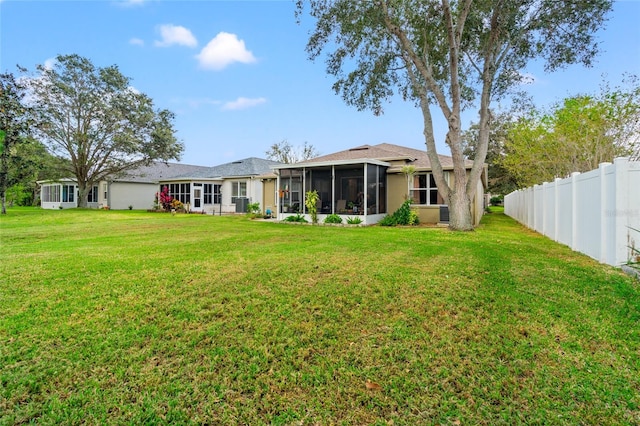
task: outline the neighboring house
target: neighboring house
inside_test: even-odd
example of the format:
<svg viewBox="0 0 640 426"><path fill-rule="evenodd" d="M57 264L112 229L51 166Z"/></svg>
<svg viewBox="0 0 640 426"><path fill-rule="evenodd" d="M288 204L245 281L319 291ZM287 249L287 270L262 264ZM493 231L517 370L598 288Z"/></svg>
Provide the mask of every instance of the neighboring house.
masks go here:
<svg viewBox="0 0 640 426"><path fill-rule="evenodd" d="M188 205L189 211L213 214L224 213L245 213L247 204L258 202L262 211L266 211L264 201L264 188L268 187L268 181L274 179L264 175L271 172L272 168L283 164L275 161L252 157L236 161L171 177L159 180L160 190L166 186L171 196ZM272 182L271 187L275 187Z"/></svg>
<svg viewBox="0 0 640 426"><path fill-rule="evenodd" d="M158 190L158 181L163 178L188 173L192 173L200 169L210 169L210 167L187 165L176 163L153 162L148 166L143 166L125 173L120 176L103 180L97 183L89 190L88 199L88 207L95 208L128 209L130 205L134 209L149 209L153 207L155 195ZM40 188L41 207L46 209L73 208L78 206L78 193L77 182L73 179L66 178L55 181L38 181Z"/></svg>
<svg viewBox="0 0 640 426"><path fill-rule="evenodd" d="M338 214L347 217L360 216L364 224L373 224L397 210L408 197L412 199L412 207L417 210L420 221L424 223L448 223L448 207L438 192L431 170L431 165L426 151L385 143L375 145L365 145L297 163L273 167L276 182L270 202L277 206L277 218L282 219L291 214L305 213L304 200L306 191L317 190L320 200L317 207L320 221L329 214ZM484 191L487 181L487 171L486 166L473 201L474 220L477 225L484 211ZM451 185L453 177L453 163L451 157L439 155L440 161L445 171L445 178ZM413 166L416 173L409 177L403 172L403 166ZM472 162L466 161L467 170L471 170Z"/></svg>

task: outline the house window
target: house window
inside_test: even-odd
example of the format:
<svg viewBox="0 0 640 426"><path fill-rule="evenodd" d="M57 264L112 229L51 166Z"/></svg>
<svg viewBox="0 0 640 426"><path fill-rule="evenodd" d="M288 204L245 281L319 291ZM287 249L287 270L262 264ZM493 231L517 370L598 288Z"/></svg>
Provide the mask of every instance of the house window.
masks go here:
<svg viewBox="0 0 640 426"><path fill-rule="evenodd" d="M98 186L92 186L88 193L88 200L87 198L88 203L97 203L98 201Z"/></svg>
<svg viewBox="0 0 640 426"><path fill-rule="evenodd" d="M62 185L62 202L67 202L71 203L74 202L75 198L75 186L73 185Z"/></svg>
<svg viewBox="0 0 640 426"><path fill-rule="evenodd" d="M103 190L103 199L106 200L108 199L107 184L108 183L104 183L102 184Z"/></svg>
<svg viewBox="0 0 640 426"><path fill-rule="evenodd" d="M190 195L191 187L191 183L173 183L168 185L169 191L169 195L174 198L178 200L184 204L191 202Z"/></svg>
<svg viewBox="0 0 640 426"><path fill-rule="evenodd" d="M60 185L43 185L41 193L41 198L42 202L60 202Z"/></svg>
<svg viewBox="0 0 640 426"><path fill-rule="evenodd" d="M212 204L212 184L204 184L203 187L204 191L203 196L204 194L204 204Z"/></svg>
<svg viewBox="0 0 640 426"><path fill-rule="evenodd" d="M444 201L438 192L434 177L431 172L424 174L416 174L413 178L413 186L411 189L412 204L433 205L438 205L445 204Z"/></svg>
<svg viewBox="0 0 640 426"><path fill-rule="evenodd" d="M221 204L222 202L222 196L221 191L222 185L220 184L213 184L213 203L216 204Z"/></svg>
<svg viewBox="0 0 640 426"><path fill-rule="evenodd" d="M246 197L247 193L247 186L246 181L238 181L236 182L232 182L232 198L231 202L236 204L237 198Z"/></svg>

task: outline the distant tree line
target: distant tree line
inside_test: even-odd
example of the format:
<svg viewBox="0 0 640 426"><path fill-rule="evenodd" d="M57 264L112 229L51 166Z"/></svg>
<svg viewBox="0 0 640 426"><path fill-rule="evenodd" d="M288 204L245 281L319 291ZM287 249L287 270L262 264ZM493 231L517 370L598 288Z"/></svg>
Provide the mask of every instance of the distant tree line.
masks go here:
<svg viewBox="0 0 640 426"><path fill-rule="evenodd" d="M489 166L489 192L496 194L505 194L517 189L568 176L573 172L584 172L595 169L601 162L611 162L617 157L628 157L632 160L640 160L640 87L637 76L627 75L622 87L611 88L605 81L598 94L583 94L570 97L558 102L546 109L536 108L528 98L521 96L510 110L491 113L489 146L486 159ZM475 154L477 135L477 125L473 125L464 135L466 155L472 159Z"/></svg>

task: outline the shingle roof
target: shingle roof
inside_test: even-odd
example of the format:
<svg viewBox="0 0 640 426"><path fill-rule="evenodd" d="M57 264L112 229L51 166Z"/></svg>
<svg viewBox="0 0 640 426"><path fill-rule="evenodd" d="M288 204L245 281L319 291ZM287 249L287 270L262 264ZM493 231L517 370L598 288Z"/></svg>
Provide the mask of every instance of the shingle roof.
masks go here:
<svg viewBox="0 0 640 426"><path fill-rule="evenodd" d="M417 169L431 169L431 164L427 154L426 150L420 150L388 143L382 143L375 145L364 145L311 159L296 164L302 165L314 163L351 160L358 160L373 159L382 161L401 160L406 160L408 164L414 165ZM443 169L449 169L453 168L453 162L451 157L442 155L438 155ZM467 167L471 167L472 161L467 161Z"/></svg>
<svg viewBox="0 0 640 426"><path fill-rule="evenodd" d="M161 180L169 179L178 176L196 174L211 169L211 167L174 163L154 162L147 166L142 166L137 169L128 172L124 175L113 179L116 181L147 183L155 183Z"/></svg>
<svg viewBox="0 0 640 426"><path fill-rule="evenodd" d="M281 165L282 163L274 161L253 157L213 167L213 172L214 176L226 177L245 176L258 176L270 172L273 166Z"/></svg>
<svg viewBox="0 0 640 426"><path fill-rule="evenodd" d="M213 179L217 179L237 177L256 176L262 175L271 171L271 167L282 164L278 162L254 157L244 159L212 167L201 168L190 170L177 174L160 179L162 180L196 178Z"/></svg>

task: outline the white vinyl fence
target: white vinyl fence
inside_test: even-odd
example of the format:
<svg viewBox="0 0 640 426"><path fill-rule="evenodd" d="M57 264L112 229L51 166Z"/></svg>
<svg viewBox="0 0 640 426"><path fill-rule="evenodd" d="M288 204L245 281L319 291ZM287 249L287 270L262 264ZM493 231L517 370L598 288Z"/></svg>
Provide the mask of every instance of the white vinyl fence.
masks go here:
<svg viewBox="0 0 640 426"><path fill-rule="evenodd" d="M504 198L505 213L530 228L554 240L564 244L601 262L618 267L631 259L631 247L640 248L640 162L631 162L626 158L616 158L613 163L601 163L599 168L585 173L573 173L570 178L560 179L510 193Z"/></svg>

